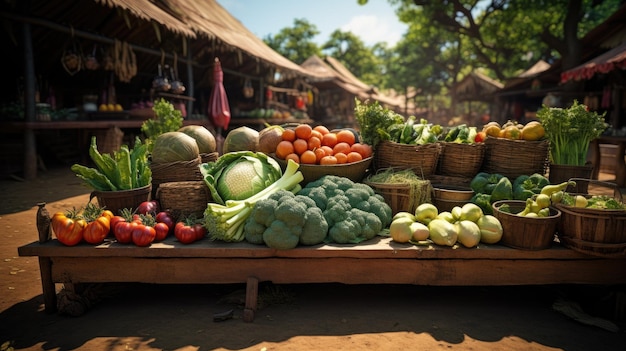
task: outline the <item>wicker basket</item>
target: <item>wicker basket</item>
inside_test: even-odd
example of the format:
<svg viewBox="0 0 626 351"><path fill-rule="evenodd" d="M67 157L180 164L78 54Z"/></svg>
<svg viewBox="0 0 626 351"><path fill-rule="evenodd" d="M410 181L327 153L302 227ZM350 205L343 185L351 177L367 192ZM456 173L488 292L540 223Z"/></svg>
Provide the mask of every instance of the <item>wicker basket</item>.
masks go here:
<svg viewBox="0 0 626 351"><path fill-rule="evenodd" d="M386 169L394 169L398 170L407 169L411 169L421 178L425 179L436 172L439 156L443 147L441 143L432 143L421 145L411 145L398 143L387 141L382 141L377 146L374 155L374 166L375 170Z"/></svg>
<svg viewBox="0 0 626 351"><path fill-rule="evenodd" d="M463 177L467 177L472 178L479 172L483 162L486 147L484 143L465 144L450 142L442 142L443 146L439 158L437 170L437 174L448 176Z"/></svg>
<svg viewBox="0 0 626 351"><path fill-rule="evenodd" d="M95 134L97 147L99 152L103 154L105 153L112 154L120 149L123 142L124 133L119 127L113 127L108 129L96 131Z"/></svg>
<svg viewBox="0 0 626 351"><path fill-rule="evenodd" d="M554 205L563 213L558 228L558 236L563 245L576 251L591 255L605 257L615 257L626 258L626 210L593 209L568 206L561 203ZM614 184L593 180L587 180L589 186L599 190L598 186L614 187L614 197L619 201L624 202L619 190ZM577 183L584 180L573 178Z"/></svg>
<svg viewBox="0 0 626 351"><path fill-rule="evenodd" d="M549 160L549 140L536 141L514 140L500 138L488 137L485 141L485 153L481 170L488 173L497 173L512 179L514 179L521 175L529 175L535 173L546 174Z"/></svg>
<svg viewBox="0 0 626 351"><path fill-rule="evenodd" d="M96 196L99 205L111 211L116 215L120 215L120 210L127 208L134 210L143 202L150 200L151 196L152 185L150 183L149 185L139 188L127 190L115 191L93 191L90 195L90 201Z"/></svg>
<svg viewBox="0 0 626 351"><path fill-rule="evenodd" d="M165 163L151 163L150 167L152 172L152 179L153 189L155 192L160 184L168 182L189 181L203 180L199 167L202 158L199 155L196 159L189 161L180 161Z"/></svg>
<svg viewBox="0 0 626 351"><path fill-rule="evenodd" d="M299 169L302 173L304 177L303 186L310 182L314 181L325 175L334 175L348 178L354 182L360 182L365 177L373 159L372 157L369 157L360 161L350 163L331 165L300 164ZM283 171L286 169L287 162L272 155L272 156L280 165Z"/></svg>
<svg viewBox="0 0 626 351"><path fill-rule="evenodd" d="M218 152L214 152L212 153L201 153L200 156L201 159L201 163L204 163L213 162L217 160L219 156L219 154Z"/></svg>
<svg viewBox="0 0 626 351"><path fill-rule="evenodd" d="M414 213L416 208L422 203L431 202L432 187L430 181L424 179L419 185L419 189L412 189L412 185L408 183L388 183L370 182L365 179L364 183L370 186L374 191L382 196L387 204L391 207L393 215L403 211L406 212Z"/></svg>
<svg viewBox="0 0 626 351"><path fill-rule="evenodd" d="M160 184L156 194L156 198L159 202L162 209L169 211L176 220L184 216L195 216L200 219L207 207L207 203L211 201L210 190L204 181L182 181L180 182L168 182Z"/></svg>
<svg viewBox="0 0 626 351"><path fill-rule="evenodd" d="M504 245L515 248L529 250L537 250L546 249L550 247L554 240L558 224L561 217L561 211L555 208L550 208L550 215L546 217L530 217L520 216L516 214L524 209L526 205L526 201L512 200L501 200L492 204L494 215L502 224L503 232L502 238L500 242ZM499 207L507 203L512 213L502 212Z"/></svg>

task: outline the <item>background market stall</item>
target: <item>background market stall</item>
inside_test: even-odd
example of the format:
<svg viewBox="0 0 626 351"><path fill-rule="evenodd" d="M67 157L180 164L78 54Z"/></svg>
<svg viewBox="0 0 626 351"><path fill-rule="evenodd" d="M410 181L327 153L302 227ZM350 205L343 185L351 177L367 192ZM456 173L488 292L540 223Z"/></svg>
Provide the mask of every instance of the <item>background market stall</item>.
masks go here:
<svg viewBox="0 0 626 351"><path fill-rule="evenodd" d="M142 119L150 116L150 108L144 104L155 98L162 97L171 101L190 119L205 124L209 97L213 86L212 72L214 59L219 56L225 74L224 83L232 106L264 106L265 85L275 85L295 77L308 77L309 73L271 49L214 1L173 0L156 3L145 0L95 0L78 2L48 1L31 1L27 3L2 3L0 13L6 25L0 39L7 51L5 62L11 69L4 73L8 83L2 86L2 123L12 123L12 132L3 137L7 152L2 154L5 174L23 169L24 178L36 177L38 152L37 143L45 139L63 140L62 124L56 128L54 134L36 132L28 123L55 121ZM185 91L177 94L168 89L157 89L157 77L183 83ZM103 105L120 105L123 110L103 115L92 107ZM244 96L243 88L246 82L253 87L253 95ZM15 153L26 155L24 159L16 160Z"/></svg>

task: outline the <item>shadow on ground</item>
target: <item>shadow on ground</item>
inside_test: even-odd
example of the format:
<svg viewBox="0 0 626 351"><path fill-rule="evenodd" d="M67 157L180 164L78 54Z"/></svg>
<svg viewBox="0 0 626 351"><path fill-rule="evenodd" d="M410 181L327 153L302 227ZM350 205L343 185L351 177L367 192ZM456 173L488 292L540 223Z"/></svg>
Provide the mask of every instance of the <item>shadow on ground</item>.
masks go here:
<svg viewBox="0 0 626 351"><path fill-rule="evenodd" d="M620 350L626 343L626 332L614 333L577 323L551 309L551 305L558 296L590 294L579 287L562 286L500 287L444 287L319 284L274 286L268 283L260 285L260 294L270 302L259 310L253 323L242 322L242 306L236 296L243 298L244 285L174 285L128 284L102 288L102 300L80 317L73 317L42 313L42 295L15 305L0 314L0 334L18 350L41 344L42 349L74 350L100 339L106 339L107 349L148 347L164 350L180 349L193 344L199 351L216 349L241 350L262 344L283 342L298 337L346 337L382 333L407 333L427 335L438 342L454 345L462 344L469 338L487 343L494 343L513 337L532 343L563 350ZM213 322L213 315L234 308L234 318L221 322ZM274 296L279 291L281 298L267 299L268 294Z"/></svg>

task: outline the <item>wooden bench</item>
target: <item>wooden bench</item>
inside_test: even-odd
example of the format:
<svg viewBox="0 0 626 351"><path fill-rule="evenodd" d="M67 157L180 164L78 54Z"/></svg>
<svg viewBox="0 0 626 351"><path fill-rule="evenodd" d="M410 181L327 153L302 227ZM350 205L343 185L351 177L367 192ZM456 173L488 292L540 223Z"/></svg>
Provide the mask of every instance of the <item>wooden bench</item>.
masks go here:
<svg viewBox="0 0 626 351"><path fill-rule="evenodd" d="M20 256L38 256L46 311L56 312L56 297L55 282L69 285L83 283L128 282L169 284L215 284L246 283L246 299L243 320L252 322L257 307L258 283L263 280L279 284L314 283L377 284L401 284L455 286L576 284L626 284L626 259L610 259L585 255L563 247L556 243L549 249L534 251L519 250L498 245L484 245L471 249L461 247L417 246L392 242L389 238L379 237L357 245L320 245L289 250L277 250L247 243L229 243L204 240L186 246L171 238L146 248L109 242L96 246L85 244L67 248L55 240L42 243L36 242L17 248Z"/></svg>

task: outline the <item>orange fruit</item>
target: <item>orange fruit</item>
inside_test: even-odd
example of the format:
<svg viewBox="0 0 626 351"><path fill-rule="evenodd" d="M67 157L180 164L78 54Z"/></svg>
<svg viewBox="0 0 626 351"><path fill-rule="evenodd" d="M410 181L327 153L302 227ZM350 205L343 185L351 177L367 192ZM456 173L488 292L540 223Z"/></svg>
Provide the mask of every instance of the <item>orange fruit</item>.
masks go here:
<svg viewBox="0 0 626 351"><path fill-rule="evenodd" d="M326 153L321 147L313 150L316 156L316 163L319 164L321 160L325 155L326 157Z"/></svg>
<svg viewBox="0 0 626 351"><path fill-rule="evenodd" d="M313 136L308 139L308 148L309 150L313 150L317 148L322 146L321 144L321 140L318 138L314 136Z"/></svg>
<svg viewBox="0 0 626 351"><path fill-rule="evenodd" d="M330 132L328 133L323 135L322 141L322 145L331 147L332 149L337 143L337 134L332 132Z"/></svg>
<svg viewBox="0 0 626 351"><path fill-rule="evenodd" d="M313 130L316 131L320 132L323 136L324 135L328 133L329 133L329 129L326 127L322 125L319 125L315 127L314 126Z"/></svg>
<svg viewBox="0 0 626 351"><path fill-rule="evenodd" d="M301 155L305 152L304 151L308 150L308 144L306 140L298 138L294 141L293 142L293 146L296 154Z"/></svg>
<svg viewBox="0 0 626 351"><path fill-rule="evenodd" d="M300 163L300 157L295 153L289 153L285 158L286 162L287 161L290 159L291 159L297 163Z"/></svg>
<svg viewBox="0 0 626 351"><path fill-rule="evenodd" d="M341 130L336 133L337 135L337 139L338 143L343 142L344 142L350 145L354 144L356 142L356 138L353 132L349 130Z"/></svg>
<svg viewBox="0 0 626 351"><path fill-rule="evenodd" d="M308 140L311 135L312 129L311 125L305 124L300 124L296 126L294 130L297 138Z"/></svg>
<svg viewBox="0 0 626 351"><path fill-rule="evenodd" d="M361 161L363 158L361 154L353 151L347 154L347 162L349 163Z"/></svg>
<svg viewBox="0 0 626 351"><path fill-rule="evenodd" d="M360 143L356 143L351 146L351 152L355 152L359 153L362 157L363 158L367 158L371 156L372 154L372 149L370 145Z"/></svg>
<svg viewBox="0 0 626 351"><path fill-rule="evenodd" d="M333 153L333 148L329 146L323 145L319 148L322 149L324 151L326 156L333 156L334 152Z"/></svg>
<svg viewBox="0 0 626 351"><path fill-rule="evenodd" d="M296 139L296 135L294 130L292 129L285 129L282 134L282 137L281 137L283 141L288 141L292 142Z"/></svg>
<svg viewBox="0 0 626 351"><path fill-rule="evenodd" d="M351 145L345 142L338 142L333 148L333 154L335 155L338 153L343 153L347 155L351 150Z"/></svg>
<svg viewBox="0 0 626 351"><path fill-rule="evenodd" d="M316 154L312 151L310 150L306 150L300 157L300 162L303 164L316 164L317 162L317 158Z"/></svg>
<svg viewBox="0 0 626 351"><path fill-rule="evenodd" d="M315 137L319 139L321 141L323 137L323 134L318 131L314 130L311 133L310 138Z"/></svg>
<svg viewBox="0 0 626 351"><path fill-rule="evenodd" d="M348 155L342 152L337 152L339 153L335 153L334 156L337 160L337 164L343 164L348 162Z"/></svg>
<svg viewBox="0 0 626 351"><path fill-rule="evenodd" d="M332 165L337 164L337 158L334 156L324 156L320 161L320 165Z"/></svg>
<svg viewBox="0 0 626 351"><path fill-rule="evenodd" d="M281 159L285 159L288 154L294 153L294 147L293 143L289 141L284 140L278 143L276 150L276 156Z"/></svg>

